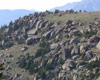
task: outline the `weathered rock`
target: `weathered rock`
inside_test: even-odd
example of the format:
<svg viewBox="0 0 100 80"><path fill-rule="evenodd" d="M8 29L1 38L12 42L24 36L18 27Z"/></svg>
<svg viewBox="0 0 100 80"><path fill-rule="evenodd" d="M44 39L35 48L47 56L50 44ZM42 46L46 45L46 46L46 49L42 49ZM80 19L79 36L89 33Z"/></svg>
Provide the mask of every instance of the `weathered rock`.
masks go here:
<svg viewBox="0 0 100 80"><path fill-rule="evenodd" d="M79 21L73 21L72 24L74 25L78 25L79 23Z"/></svg>
<svg viewBox="0 0 100 80"><path fill-rule="evenodd" d="M10 53L6 53L8 54L4 57L8 58L12 58L14 56Z"/></svg>
<svg viewBox="0 0 100 80"><path fill-rule="evenodd" d="M100 50L100 40L96 47Z"/></svg>
<svg viewBox="0 0 100 80"><path fill-rule="evenodd" d="M78 44L80 41L77 39L73 38L70 40L70 44Z"/></svg>
<svg viewBox="0 0 100 80"><path fill-rule="evenodd" d="M78 76L79 75L75 74L74 73L73 80L77 80Z"/></svg>
<svg viewBox="0 0 100 80"><path fill-rule="evenodd" d="M93 58L93 56L94 56L92 51L88 51L85 53L84 60L91 60L89 59Z"/></svg>
<svg viewBox="0 0 100 80"><path fill-rule="evenodd" d="M71 52L72 57L74 55L79 55L80 54L80 50L79 47L75 47L75 45Z"/></svg>
<svg viewBox="0 0 100 80"><path fill-rule="evenodd" d="M34 41L33 38L32 39L31 37L27 39L26 42L27 45L32 45Z"/></svg>
<svg viewBox="0 0 100 80"><path fill-rule="evenodd" d="M80 66L87 64L83 61L78 61L77 63L77 67Z"/></svg>
<svg viewBox="0 0 100 80"><path fill-rule="evenodd" d="M96 35L96 36L100 37L100 30L99 30Z"/></svg>
<svg viewBox="0 0 100 80"><path fill-rule="evenodd" d="M27 50L29 48L25 46L21 48L21 50L22 52Z"/></svg>
<svg viewBox="0 0 100 80"><path fill-rule="evenodd" d="M87 41L90 43L95 43L99 42L100 38L94 35L95 36L89 37L91 38Z"/></svg>
<svg viewBox="0 0 100 80"><path fill-rule="evenodd" d="M51 36L50 37L52 30L49 31L43 34L43 37L47 38L48 40Z"/></svg>
<svg viewBox="0 0 100 80"><path fill-rule="evenodd" d="M37 29L33 29L33 30L28 31L28 35L29 37L35 35L36 35L38 30Z"/></svg>
<svg viewBox="0 0 100 80"><path fill-rule="evenodd" d="M99 68L95 68L94 70L93 68L93 72L94 74L98 73L100 69Z"/></svg>
<svg viewBox="0 0 100 80"><path fill-rule="evenodd" d="M100 78L99 76L97 80L100 80Z"/></svg>
<svg viewBox="0 0 100 80"><path fill-rule="evenodd" d="M72 20L68 20L66 23L66 25L72 24Z"/></svg>
<svg viewBox="0 0 100 80"><path fill-rule="evenodd" d="M54 43L52 44L51 44L50 48L52 49L56 49L58 47L58 43Z"/></svg>
<svg viewBox="0 0 100 80"><path fill-rule="evenodd" d="M3 54L0 53L0 58L3 57Z"/></svg>
<svg viewBox="0 0 100 80"><path fill-rule="evenodd" d="M38 80L37 76L35 76L33 80Z"/></svg>
<svg viewBox="0 0 100 80"><path fill-rule="evenodd" d="M100 61L100 55L96 55L95 57L88 61L91 62L96 61Z"/></svg>
<svg viewBox="0 0 100 80"><path fill-rule="evenodd" d="M78 55L76 55L71 58L74 60L75 60L79 58L81 56Z"/></svg>
<svg viewBox="0 0 100 80"><path fill-rule="evenodd" d="M63 28L59 28L57 29L56 30L56 35L63 31Z"/></svg>
<svg viewBox="0 0 100 80"><path fill-rule="evenodd" d="M72 31L72 32L74 36L81 36L81 32L79 30L75 29Z"/></svg>
<svg viewBox="0 0 100 80"><path fill-rule="evenodd" d="M65 60L70 57L71 57L70 49L68 48L63 48L61 51L62 59Z"/></svg>
<svg viewBox="0 0 100 80"><path fill-rule="evenodd" d="M100 23L100 21L95 22L96 25L99 25Z"/></svg>
<svg viewBox="0 0 100 80"><path fill-rule="evenodd" d="M29 45L35 44L36 42L40 41L40 38L38 37L33 36L35 37L30 37L26 39L26 44Z"/></svg>
<svg viewBox="0 0 100 80"><path fill-rule="evenodd" d="M66 60L64 64L63 63L62 68L70 71L71 70L75 68L76 66L76 65L75 61L71 60Z"/></svg>
<svg viewBox="0 0 100 80"><path fill-rule="evenodd" d="M80 48L80 53L84 53L92 47L88 44L83 44L85 45L81 45Z"/></svg>

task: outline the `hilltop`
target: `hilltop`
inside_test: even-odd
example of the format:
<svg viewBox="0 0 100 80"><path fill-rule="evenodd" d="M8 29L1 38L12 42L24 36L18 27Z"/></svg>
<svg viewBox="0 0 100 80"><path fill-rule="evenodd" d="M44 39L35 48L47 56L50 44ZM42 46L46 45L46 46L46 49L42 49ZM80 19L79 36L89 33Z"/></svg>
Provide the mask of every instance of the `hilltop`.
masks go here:
<svg viewBox="0 0 100 80"><path fill-rule="evenodd" d="M100 71L100 41L99 43L100 37L100 12L74 12L73 10L69 10L63 11L56 10L53 12L49 12L49 11L31 14L22 18L15 20L15 22L10 22L8 26L3 26L0 30L0 62L4 63L5 69L3 72L7 79L8 80L95 80L99 78L100 74L99 69Z"/></svg>

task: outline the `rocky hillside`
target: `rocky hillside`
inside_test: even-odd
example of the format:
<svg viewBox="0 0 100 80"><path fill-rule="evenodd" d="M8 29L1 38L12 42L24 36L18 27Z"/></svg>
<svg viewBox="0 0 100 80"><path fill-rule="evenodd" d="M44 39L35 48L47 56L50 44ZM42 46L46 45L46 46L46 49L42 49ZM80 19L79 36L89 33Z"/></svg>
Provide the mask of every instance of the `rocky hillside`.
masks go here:
<svg viewBox="0 0 100 80"><path fill-rule="evenodd" d="M84 13L78 12L79 13L72 11L74 10L61 11L57 10L53 12L51 12L47 11L42 13L43 12L31 14L29 16L25 16L22 18L20 18L14 22L15 23L11 22L10 21L9 26L3 26L0 30L0 65L2 61L3 64L4 62L4 70L2 71L4 76L1 78L6 78L6 80L99 80L100 72L100 41L99 43L100 37L100 12L95 12L91 13L85 12Z"/></svg>

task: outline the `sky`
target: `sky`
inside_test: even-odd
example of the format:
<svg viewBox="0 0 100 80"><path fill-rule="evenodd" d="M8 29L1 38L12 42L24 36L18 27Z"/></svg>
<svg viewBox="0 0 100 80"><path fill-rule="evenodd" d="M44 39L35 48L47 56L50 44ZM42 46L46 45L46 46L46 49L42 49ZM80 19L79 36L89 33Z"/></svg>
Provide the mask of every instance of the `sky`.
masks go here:
<svg viewBox="0 0 100 80"><path fill-rule="evenodd" d="M82 0L0 0L0 9L8 9L12 10L17 9L23 9L32 10L43 11L51 9L57 7L62 6L68 3L80 1Z"/></svg>

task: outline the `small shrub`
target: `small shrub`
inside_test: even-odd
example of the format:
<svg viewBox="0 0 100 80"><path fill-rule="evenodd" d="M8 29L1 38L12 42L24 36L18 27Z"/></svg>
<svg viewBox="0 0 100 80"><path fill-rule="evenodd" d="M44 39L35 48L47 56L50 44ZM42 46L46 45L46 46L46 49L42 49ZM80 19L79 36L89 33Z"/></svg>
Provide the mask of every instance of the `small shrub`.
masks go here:
<svg viewBox="0 0 100 80"><path fill-rule="evenodd" d="M46 77L45 71L42 69L41 68L38 72L39 76L43 79L47 78Z"/></svg>
<svg viewBox="0 0 100 80"><path fill-rule="evenodd" d="M21 40L20 38L17 42L20 44L24 44L25 42L25 40L21 38Z"/></svg>
<svg viewBox="0 0 100 80"><path fill-rule="evenodd" d="M94 69L92 68L100 67L100 61L94 61L89 63L86 65L86 69L87 68L90 70Z"/></svg>
<svg viewBox="0 0 100 80"><path fill-rule="evenodd" d="M48 42L41 42L40 45L40 50L39 48L35 54L35 56L36 58L42 56L42 57L47 53L50 51L50 47Z"/></svg>
<svg viewBox="0 0 100 80"><path fill-rule="evenodd" d="M91 30L93 31L88 32L90 31L86 31L84 34L84 35L86 38L91 37L94 35L96 35L97 31L95 30Z"/></svg>
<svg viewBox="0 0 100 80"><path fill-rule="evenodd" d="M8 42L2 46L5 48L9 48L13 46L14 44L14 42Z"/></svg>

